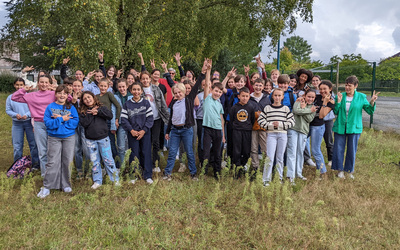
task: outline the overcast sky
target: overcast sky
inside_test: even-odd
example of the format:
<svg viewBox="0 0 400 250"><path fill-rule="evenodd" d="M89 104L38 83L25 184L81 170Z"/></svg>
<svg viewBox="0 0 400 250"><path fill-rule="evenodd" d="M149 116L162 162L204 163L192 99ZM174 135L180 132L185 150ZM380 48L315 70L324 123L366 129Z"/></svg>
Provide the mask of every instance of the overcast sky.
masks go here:
<svg viewBox="0 0 400 250"><path fill-rule="evenodd" d="M315 0L313 7L313 23L302 23L298 20L298 26L295 32L287 36L297 35L303 37L312 46L313 52L310 57L314 60L320 60L327 63L332 56L355 53L356 54L361 53L364 59L378 62L382 59L393 55L400 52L400 1L396 0ZM262 58L267 58L269 48L266 42L261 55ZM281 48L282 46L287 37L281 37ZM276 58L276 53L272 53L272 57Z"/></svg>
<svg viewBox="0 0 400 250"><path fill-rule="evenodd" d="M356 54L360 53L366 60L379 62L382 59L393 55L400 52L400 0L315 0L313 7L313 24L299 22L296 31L288 36L297 35L303 37L312 46L313 52L310 57L314 60L320 60L327 63L332 56L355 53ZM269 49L267 41L263 47L261 55L263 61L271 61L272 57L276 57L276 53L273 53L271 59L267 59ZM0 2L0 27L6 23L6 14L3 1ZM281 41L281 47L286 38L282 36Z"/></svg>

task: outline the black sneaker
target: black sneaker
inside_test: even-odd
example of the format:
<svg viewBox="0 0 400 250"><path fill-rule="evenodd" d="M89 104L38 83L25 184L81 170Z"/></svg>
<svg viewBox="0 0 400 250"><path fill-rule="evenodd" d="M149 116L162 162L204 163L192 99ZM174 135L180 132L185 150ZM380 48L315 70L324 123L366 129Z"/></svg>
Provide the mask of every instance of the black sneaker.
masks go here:
<svg viewBox="0 0 400 250"><path fill-rule="evenodd" d="M194 181L198 181L199 180L196 174L191 174L191 179Z"/></svg>

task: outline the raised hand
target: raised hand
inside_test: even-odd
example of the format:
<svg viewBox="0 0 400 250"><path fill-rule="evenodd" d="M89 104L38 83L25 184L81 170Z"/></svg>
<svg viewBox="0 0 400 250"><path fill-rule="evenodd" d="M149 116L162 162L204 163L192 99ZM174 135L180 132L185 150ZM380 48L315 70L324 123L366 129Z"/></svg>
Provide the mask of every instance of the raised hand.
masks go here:
<svg viewBox="0 0 400 250"><path fill-rule="evenodd" d="M250 70L250 69L249 65L245 66L247 65L243 65L245 74L247 77L249 72Z"/></svg>
<svg viewBox="0 0 400 250"><path fill-rule="evenodd" d="M143 56L141 52L139 52L137 53L140 58L143 58Z"/></svg>
<svg viewBox="0 0 400 250"><path fill-rule="evenodd" d="M150 64L152 69L155 69L155 62L154 58L152 59L150 59Z"/></svg>
<svg viewBox="0 0 400 250"><path fill-rule="evenodd" d="M104 51L100 52L96 52L98 53L98 58L100 62L103 62L104 60Z"/></svg>
<svg viewBox="0 0 400 250"><path fill-rule="evenodd" d="M95 71L92 71L88 73L86 77L89 81L93 76L95 73Z"/></svg>
<svg viewBox="0 0 400 250"><path fill-rule="evenodd" d="M205 74L207 71L207 67L208 63L207 58L205 58L203 64L201 73Z"/></svg>
<svg viewBox="0 0 400 250"><path fill-rule="evenodd" d="M237 68L236 70L234 66L231 70L231 71L228 72L227 76L230 77L236 75L236 72Z"/></svg>
<svg viewBox="0 0 400 250"><path fill-rule="evenodd" d="M337 100L339 104L342 100L343 95L339 92L337 94Z"/></svg>
<svg viewBox="0 0 400 250"><path fill-rule="evenodd" d="M167 63L162 60L161 66L163 69L166 74L168 71L167 67Z"/></svg>
<svg viewBox="0 0 400 250"><path fill-rule="evenodd" d="M27 66L21 71L25 73L26 72L27 72L31 71L35 69L33 66L34 65L30 66Z"/></svg>
<svg viewBox="0 0 400 250"><path fill-rule="evenodd" d="M69 55L68 57L63 59L63 65L66 65L70 60Z"/></svg>
<svg viewBox="0 0 400 250"><path fill-rule="evenodd" d="M207 59L207 71L211 71L212 67L212 59Z"/></svg>
<svg viewBox="0 0 400 250"><path fill-rule="evenodd" d="M119 69L117 72L117 78L120 78L123 72L123 69Z"/></svg>
<svg viewBox="0 0 400 250"><path fill-rule="evenodd" d="M331 102L331 94L326 95L323 99L323 103L326 105L330 100Z"/></svg>
<svg viewBox="0 0 400 250"><path fill-rule="evenodd" d="M374 89L374 91L370 101L371 106L373 106L378 97L378 96L380 93L381 92L376 93Z"/></svg>
<svg viewBox="0 0 400 250"><path fill-rule="evenodd" d="M182 57L181 57L179 52L177 52L174 56L174 57L176 61L178 66L182 65L181 64L180 60L181 60Z"/></svg>
<svg viewBox="0 0 400 250"><path fill-rule="evenodd" d="M57 85L57 81L54 76L53 74L51 77L52 83L53 85Z"/></svg>

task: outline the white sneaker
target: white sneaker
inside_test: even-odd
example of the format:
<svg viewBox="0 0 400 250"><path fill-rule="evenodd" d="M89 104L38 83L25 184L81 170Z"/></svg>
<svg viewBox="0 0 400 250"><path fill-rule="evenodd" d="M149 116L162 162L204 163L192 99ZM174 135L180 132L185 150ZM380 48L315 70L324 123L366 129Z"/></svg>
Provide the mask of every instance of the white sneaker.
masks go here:
<svg viewBox="0 0 400 250"><path fill-rule="evenodd" d="M132 184L135 184L137 179L134 179L130 180L131 185Z"/></svg>
<svg viewBox="0 0 400 250"><path fill-rule="evenodd" d="M42 198L42 199L46 197L50 194L50 190L44 187L42 187L40 191L37 196L37 197Z"/></svg>
<svg viewBox="0 0 400 250"><path fill-rule="evenodd" d="M294 178L289 178L290 184L293 186L297 185L295 183L295 182Z"/></svg>
<svg viewBox="0 0 400 250"><path fill-rule="evenodd" d="M351 172L349 175L349 179L350 178L354 180L354 176Z"/></svg>
<svg viewBox="0 0 400 250"><path fill-rule="evenodd" d="M261 160L262 158L262 154L258 154L258 159Z"/></svg>
<svg viewBox="0 0 400 250"><path fill-rule="evenodd" d="M330 168L332 165L332 161L328 161L328 164L327 164Z"/></svg>
<svg viewBox="0 0 400 250"><path fill-rule="evenodd" d="M116 187L120 187L121 186L121 182L119 181L115 181L114 184Z"/></svg>
<svg viewBox="0 0 400 250"><path fill-rule="evenodd" d="M227 166L227 162L226 161L222 161L221 166L221 168L225 168Z"/></svg>
<svg viewBox="0 0 400 250"><path fill-rule="evenodd" d="M160 171L162 170L158 167L157 167L153 169L153 172L158 173L162 172Z"/></svg>
<svg viewBox="0 0 400 250"><path fill-rule="evenodd" d="M154 181L150 178L146 179L146 181L148 184L152 184L153 182Z"/></svg>
<svg viewBox="0 0 400 250"><path fill-rule="evenodd" d="M268 181L267 181L263 183L263 186L266 187L270 186L270 182Z"/></svg>
<svg viewBox="0 0 400 250"><path fill-rule="evenodd" d="M340 171L338 175L339 178L344 179L345 179L345 176L343 171Z"/></svg>
<svg viewBox="0 0 400 250"><path fill-rule="evenodd" d="M100 187L102 185L95 182L91 187L92 189L96 189Z"/></svg>
<svg viewBox="0 0 400 250"><path fill-rule="evenodd" d="M306 164L310 165L308 166L316 167L316 164L311 160L313 159L308 159L306 162Z"/></svg>
<svg viewBox="0 0 400 250"><path fill-rule="evenodd" d="M244 171L247 172L249 168L248 164L247 163L244 167Z"/></svg>
<svg viewBox="0 0 400 250"><path fill-rule="evenodd" d="M308 179L306 177L303 176L301 177L298 178L305 181Z"/></svg>
<svg viewBox="0 0 400 250"><path fill-rule="evenodd" d="M186 168L186 165L184 163L180 163L180 167L178 171L178 172L183 173L181 172L185 172Z"/></svg>
<svg viewBox="0 0 400 250"><path fill-rule="evenodd" d="M176 160L179 160L179 153L176 157Z"/></svg>
<svg viewBox="0 0 400 250"><path fill-rule="evenodd" d="M72 192L72 188L70 187L66 187L62 190L67 193L68 193Z"/></svg>
<svg viewBox="0 0 400 250"><path fill-rule="evenodd" d="M163 151L167 151L168 150L164 145L163 150Z"/></svg>

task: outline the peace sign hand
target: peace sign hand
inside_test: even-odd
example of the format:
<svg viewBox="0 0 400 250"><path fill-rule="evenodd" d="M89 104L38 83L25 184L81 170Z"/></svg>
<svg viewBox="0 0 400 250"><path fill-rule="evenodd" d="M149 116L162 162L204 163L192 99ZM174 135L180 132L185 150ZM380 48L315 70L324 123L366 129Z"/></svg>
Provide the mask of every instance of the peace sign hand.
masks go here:
<svg viewBox="0 0 400 250"><path fill-rule="evenodd" d="M381 92L376 93L374 89L373 94L370 101L371 106L373 106L378 97L378 96L380 93Z"/></svg>

